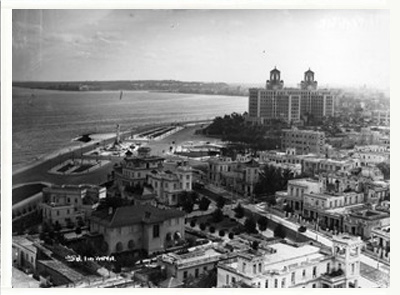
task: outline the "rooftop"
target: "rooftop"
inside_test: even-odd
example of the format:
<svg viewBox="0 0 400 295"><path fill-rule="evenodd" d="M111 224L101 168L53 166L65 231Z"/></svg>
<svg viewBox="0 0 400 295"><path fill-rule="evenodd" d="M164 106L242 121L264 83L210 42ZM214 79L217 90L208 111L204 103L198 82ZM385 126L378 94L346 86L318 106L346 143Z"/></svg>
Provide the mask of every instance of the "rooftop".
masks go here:
<svg viewBox="0 0 400 295"><path fill-rule="evenodd" d="M272 254L264 256L264 259L266 270L271 269L281 269L286 266L290 265L297 264L315 259L319 259L324 257L325 255L320 253L320 248L314 246L308 245L304 245L300 247L295 247L287 244L281 243L276 244L269 246L277 251Z"/></svg>
<svg viewBox="0 0 400 295"><path fill-rule="evenodd" d="M105 209L98 211L92 212L91 220L106 223L110 227L120 227L140 223L156 223L164 221L169 219L181 217L185 216L185 213L183 211L172 209L161 209L153 206L147 205L135 205L133 206L119 207L114 210L113 209L110 213L110 209Z"/></svg>
<svg viewBox="0 0 400 295"><path fill-rule="evenodd" d="M70 268L61 262L57 260L39 260L38 262L53 270L54 271L59 273L72 282L77 282L85 279L85 276Z"/></svg>
<svg viewBox="0 0 400 295"><path fill-rule="evenodd" d="M319 182L319 180L317 179L307 178L304 178L300 179L295 179L289 180L289 184L300 185L298 186L303 186L307 187L310 184L318 184Z"/></svg>
<svg viewBox="0 0 400 295"><path fill-rule="evenodd" d="M164 254L161 259L166 263L175 264L179 267L188 267L194 264L206 262L216 261L220 257L225 254L218 251L211 247L210 248L195 250L195 251L179 255L174 253Z"/></svg>
<svg viewBox="0 0 400 295"><path fill-rule="evenodd" d="M13 245L17 245L26 249L32 252L36 252L36 248L34 245L34 241L30 239L26 236L13 236L12 239L12 243Z"/></svg>

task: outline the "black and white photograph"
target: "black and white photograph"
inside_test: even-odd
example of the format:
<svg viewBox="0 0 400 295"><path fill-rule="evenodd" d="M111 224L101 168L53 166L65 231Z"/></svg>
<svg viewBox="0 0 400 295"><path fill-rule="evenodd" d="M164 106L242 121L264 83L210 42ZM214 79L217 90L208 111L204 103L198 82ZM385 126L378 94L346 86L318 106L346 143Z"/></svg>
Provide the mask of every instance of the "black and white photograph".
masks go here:
<svg viewBox="0 0 400 295"><path fill-rule="evenodd" d="M384 9L13 9L12 16L12 179L12 288L390 288L390 10Z"/></svg>

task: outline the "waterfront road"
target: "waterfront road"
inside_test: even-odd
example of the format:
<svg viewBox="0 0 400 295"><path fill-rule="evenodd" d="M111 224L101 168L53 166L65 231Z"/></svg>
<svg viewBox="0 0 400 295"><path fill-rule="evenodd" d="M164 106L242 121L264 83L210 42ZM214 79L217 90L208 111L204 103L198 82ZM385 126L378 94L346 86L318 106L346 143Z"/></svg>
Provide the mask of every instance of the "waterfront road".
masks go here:
<svg viewBox="0 0 400 295"><path fill-rule="evenodd" d="M110 161L110 163L91 172L86 174L74 175L59 175L49 174L48 171L55 166L71 158L93 158L93 156L81 156L92 150L99 145L103 146L108 145L115 141L115 135L106 139L95 141L92 143L84 144L80 147L73 149L66 149L60 153L29 166L23 169L13 172L13 180L12 178L13 187L20 184L36 182L47 182L55 184L80 184L84 183L91 184L100 184L107 181L107 174L111 172L115 163L120 163L123 157L104 157L98 156L97 159L105 159ZM148 145L153 149L151 153L161 155L163 150L170 146L170 141L174 141L175 144L193 138L201 140L207 138L200 135L194 135L195 130L203 123L208 123L208 121L189 121L191 122L180 123L190 127L188 127L162 140L151 141ZM126 137L146 131L157 127L171 125L169 124L158 124L149 126L140 126L133 130L125 132L121 136L122 140Z"/></svg>

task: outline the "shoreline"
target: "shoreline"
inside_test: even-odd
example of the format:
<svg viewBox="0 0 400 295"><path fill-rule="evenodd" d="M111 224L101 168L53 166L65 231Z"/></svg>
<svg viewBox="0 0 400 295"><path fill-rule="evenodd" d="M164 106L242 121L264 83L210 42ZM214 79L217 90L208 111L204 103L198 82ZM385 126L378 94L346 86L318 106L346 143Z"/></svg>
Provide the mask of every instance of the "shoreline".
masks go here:
<svg viewBox="0 0 400 295"><path fill-rule="evenodd" d="M73 153L93 148L99 143L103 142L105 143L116 139L116 133L108 133L102 134L98 134L93 134L90 136L94 139L89 142L80 144L74 147L64 147L51 153L44 156L39 159L17 168L13 169L12 176L15 176L21 173L25 172L42 164L48 161L64 156L69 153ZM121 139L125 139L126 136L128 136L141 133L156 127L163 127L168 126L176 123L172 122L167 123L157 124L150 124L146 125L138 126L130 130L120 132ZM179 124L183 126L187 126L191 124L197 125L213 121L211 120L198 120L194 121L190 121L180 122Z"/></svg>

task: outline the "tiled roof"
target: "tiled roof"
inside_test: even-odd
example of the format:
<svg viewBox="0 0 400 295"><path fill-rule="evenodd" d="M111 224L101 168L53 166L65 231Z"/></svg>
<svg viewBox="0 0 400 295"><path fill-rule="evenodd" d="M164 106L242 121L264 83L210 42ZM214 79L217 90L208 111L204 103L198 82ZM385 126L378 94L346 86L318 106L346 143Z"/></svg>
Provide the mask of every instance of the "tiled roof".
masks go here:
<svg viewBox="0 0 400 295"><path fill-rule="evenodd" d="M91 218L94 221L101 221L106 224L110 227L119 227L141 223L156 223L164 221L169 219L181 217L185 216L184 212L180 210L170 209L163 209L157 208L153 206L147 205L137 205L133 206L129 206L116 208L110 215L108 209L93 212Z"/></svg>

